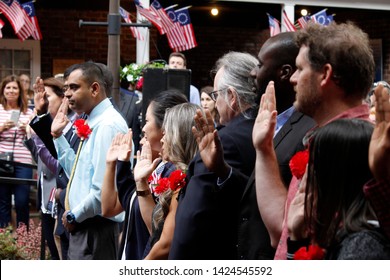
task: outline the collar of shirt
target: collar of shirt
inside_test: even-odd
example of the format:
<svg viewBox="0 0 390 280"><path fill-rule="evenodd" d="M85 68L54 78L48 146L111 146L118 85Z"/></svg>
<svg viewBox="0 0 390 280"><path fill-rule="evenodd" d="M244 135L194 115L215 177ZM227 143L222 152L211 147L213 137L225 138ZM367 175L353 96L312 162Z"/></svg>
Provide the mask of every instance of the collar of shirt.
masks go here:
<svg viewBox="0 0 390 280"><path fill-rule="evenodd" d="M94 108L88 116L88 125L92 128L96 125L99 119L98 117L103 114L104 111L109 107L113 106L109 99L110 98L106 98L102 101L96 106Z"/></svg>
<svg viewBox="0 0 390 280"><path fill-rule="evenodd" d="M274 136L278 133L283 126L292 115L295 111L295 110L294 106L291 106L291 107L283 112L277 116L277 120L276 127L275 131Z"/></svg>

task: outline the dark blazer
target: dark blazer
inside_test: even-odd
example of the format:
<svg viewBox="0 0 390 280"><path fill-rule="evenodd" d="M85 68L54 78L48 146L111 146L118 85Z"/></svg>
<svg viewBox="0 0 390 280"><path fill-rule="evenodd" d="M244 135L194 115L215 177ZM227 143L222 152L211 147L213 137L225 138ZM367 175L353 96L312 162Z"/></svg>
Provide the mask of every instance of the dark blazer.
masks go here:
<svg viewBox="0 0 390 280"><path fill-rule="evenodd" d="M254 170L246 186L240 205L240 213L238 221L238 236L237 251L239 259L273 259L275 251L271 246L270 237L259 213L256 195L255 176L255 170ZM291 158L296 152L304 149L302 142L304 136L310 128L314 127L315 121L299 112L295 111L274 138L274 146L279 165L281 176L287 189L292 176L289 166L289 162ZM232 177L236 180L241 180L235 177L240 175L235 173Z"/></svg>
<svg viewBox="0 0 390 280"><path fill-rule="evenodd" d="M239 185L226 184L218 187L216 175L208 171L198 153L189 165L187 175L189 180L188 184L179 195L179 202L176 214L175 230L169 256L169 259L236 259L236 254L238 207L246 183ZM235 118L226 126L219 130L219 134L224 151L224 156L229 165L237 169L247 176L253 171L255 162L255 150L252 143L252 131L257 110L250 110L246 112L252 117L247 118L242 115Z"/></svg>
<svg viewBox="0 0 390 280"><path fill-rule="evenodd" d="M117 110L124 118L129 128L131 128L133 133L133 140L135 147L136 152L139 148L139 143L141 136L141 124L140 120L141 106L141 102L135 94L132 95L124 93L122 89L120 91L120 100L118 105L111 99L110 99L112 103Z"/></svg>

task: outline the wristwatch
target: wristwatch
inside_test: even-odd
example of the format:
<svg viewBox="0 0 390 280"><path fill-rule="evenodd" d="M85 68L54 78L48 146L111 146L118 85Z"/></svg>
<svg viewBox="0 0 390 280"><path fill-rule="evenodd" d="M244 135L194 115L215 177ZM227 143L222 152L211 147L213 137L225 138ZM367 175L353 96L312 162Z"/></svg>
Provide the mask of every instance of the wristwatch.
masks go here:
<svg viewBox="0 0 390 280"><path fill-rule="evenodd" d="M76 223L75 215L71 212L69 211L66 216L67 221L69 224L73 224Z"/></svg>

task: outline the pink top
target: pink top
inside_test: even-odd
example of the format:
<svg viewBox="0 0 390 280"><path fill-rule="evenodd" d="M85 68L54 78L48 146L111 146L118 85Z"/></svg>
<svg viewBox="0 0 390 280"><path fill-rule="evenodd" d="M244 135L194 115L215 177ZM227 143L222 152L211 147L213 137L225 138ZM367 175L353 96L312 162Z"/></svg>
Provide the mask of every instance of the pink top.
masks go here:
<svg viewBox="0 0 390 280"><path fill-rule="evenodd" d="M281 237L276 251L274 259L277 260L286 260L288 231L287 226L287 215L291 202L295 196L298 190L299 185L301 180L299 180L294 176L291 181L289 186L285 208L285 212L282 231ZM337 119L348 118L357 118L369 121L371 121L369 117L369 108L367 104L363 104L346 111L329 120L326 124L331 122ZM312 131L307 132L311 133Z"/></svg>
<svg viewBox="0 0 390 280"><path fill-rule="evenodd" d="M25 138L26 134L25 130L20 129L18 126L16 126L8 130L3 131L0 135L0 152L14 151L14 161L19 162L25 163L32 164L32 156L29 150L25 147L23 143L23 139ZM3 106L0 103L0 126L4 125L5 121L10 120L12 110L5 110ZM22 123L28 124L30 120L30 116L32 116L34 112L30 109L27 109L26 113L21 112L19 119L19 124ZM13 148L14 139L15 137L15 145ZM16 137L14 136L16 131Z"/></svg>

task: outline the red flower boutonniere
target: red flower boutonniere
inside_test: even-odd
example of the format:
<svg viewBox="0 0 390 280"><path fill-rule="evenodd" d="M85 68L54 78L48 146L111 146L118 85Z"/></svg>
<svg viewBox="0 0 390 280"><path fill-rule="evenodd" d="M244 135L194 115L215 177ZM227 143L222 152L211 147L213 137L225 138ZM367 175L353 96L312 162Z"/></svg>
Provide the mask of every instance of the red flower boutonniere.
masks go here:
<svg viewBox="0 0 390 280"><path fill-rule="evenodd" d="M154 190L154 192L158 195L163 193L169 189L171 189L173 192L178 190L184 187L186 184L185 177L186 179L186 174L180 170L176 170L172 172L168 178L163 178L159 179L157 185Z"/></svg>
<svg viewBox="0 0 390 280"><path fill-rule="evenodd" d="M292 175L298 178L299 179L301 179L305 173L307 164L309 159L309 151L307 150L303 150L305 151L300 151L295 154L291 159L289 163Z"/></svg>
<svg viewBox="0 0 390 280"><path fill-rule="evenodd" d="M144 79L145 78L141 77L136 84L136 90L141 91L142 91L143 87L143 83Z"/></svg>
<svg viewBox="0 0 390 280"><path fill-rule="evenodd" d="M294 260L320 260L324 259L324 255L325 255L324 249L323 249L317 245L309 245L307 249L307 247L302 247L297 251L295 252L294 256Z"/></svg>
<svg viewBox="0 0 390 280"><path fill-rule="evenodd" d="M92 131L88 124L87 125L86 120L82 119L79 119L74 122L74 128L75 126L77 136L81 138L83 140L88 138Z"/></svg>

